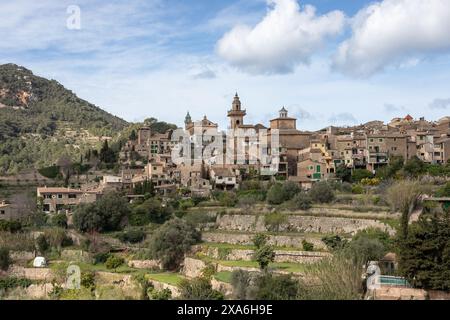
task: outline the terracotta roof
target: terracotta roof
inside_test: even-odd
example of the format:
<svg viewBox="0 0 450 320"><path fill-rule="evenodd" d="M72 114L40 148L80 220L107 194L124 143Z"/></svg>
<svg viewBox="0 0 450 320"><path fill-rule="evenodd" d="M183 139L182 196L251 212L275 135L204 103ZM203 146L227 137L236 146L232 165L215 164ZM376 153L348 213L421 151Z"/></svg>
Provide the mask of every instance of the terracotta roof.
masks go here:
<svg viewBox="0 0 450 320"><path fill-rule="evenodd" d="M83 191L78 189L74 189L58 187L49 187L51 188L44 187L40 187L42 188L37 188L37 191L40 193L83 193Z"/></svg>

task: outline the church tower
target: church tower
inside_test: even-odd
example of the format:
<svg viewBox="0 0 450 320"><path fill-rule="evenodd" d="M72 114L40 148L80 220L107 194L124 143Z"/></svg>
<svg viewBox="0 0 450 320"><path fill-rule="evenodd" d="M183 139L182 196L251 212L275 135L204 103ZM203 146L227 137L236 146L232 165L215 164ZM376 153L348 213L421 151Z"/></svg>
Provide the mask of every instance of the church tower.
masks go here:
<svg viewBox="0 0 450 320"><path fill-rule="evenodd" d="M236 92L234 99L232 103L232 109L228 111L228 116L230 119L230 127L231 129L235 129L244 124L243 121L244 117L246 114L246 110L242 110L241 107L241 103L238 95Z"/></svg>
<svg viewBox="0 0 450 320"><path fill-rule="evenodd" d="M188 115L186 115L184 123L185 123L185 129L188 130L189 126L190 128L192 124L192 120L190 115L188 111L187 114Z"/></svg>

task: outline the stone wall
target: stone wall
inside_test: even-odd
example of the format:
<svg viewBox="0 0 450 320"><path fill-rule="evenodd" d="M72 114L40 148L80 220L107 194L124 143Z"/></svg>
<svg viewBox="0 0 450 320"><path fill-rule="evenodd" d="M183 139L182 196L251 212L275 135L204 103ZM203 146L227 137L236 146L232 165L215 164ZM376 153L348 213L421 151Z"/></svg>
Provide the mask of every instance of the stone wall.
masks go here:
<svg viewBox="0 0 450 320"><path fill-rule="evenodd" d="M85 251L81 250L64 249L61 253L61 258L65 260L71 261L80 262L92 263L93 258L91 254Z"/></svg>
<svg viewBox="0 0 450 320"><path fill-rule="evenodd" d="M132 268L141 269L153 269L158 270L156 269L161 269L161 264L159 261L155 260L129 260L128 262L128 266Z"/></svg>
<svg viewBox="0 0 450 320"><path fill-rule="evenodd" d="M233 288L231 284L224 282L218 280L214 278L211 279L211 284L213 289L219 291L223 293L225 297L231 297L233 292Z"/></svg>
<svg viewBox="0 0 450 320"><path fill-rule="evenodd" d="M205 267L206 267L206 263L203 261L199 259L189 258L191 257L186 257L184 260L184 264L182 269L182 273L187 277L190 278L194 278L202 276L202 272Z"/></svg>
<svg viewBox="0 0 450 320"><path fill-rule="evenodd" d="M268 242L271 245L282 247L291 247L302 248L302 241L305 240L313 244L316 249L326 249L326 245L318 238L310 237L306 236L292 235L271 235ZM235 244L252 245L253 243L252 237L253 239L254 234L225 233L215 232L203 232L202 237L203 241L207 242L224 243Z"/></svg>
<svg viewBox="0 0 450 320"><path fill-rule="evenodd" d="M370 299L377 300L427 300L427 294L425 290L419 289L408 288L392 287L382 287L371 291L368 295Z"/></svg>
<svg viewBox="0 0 450 320"><path fill-rule="evenodd" d="M14 262L27 261L33 260L35 257L35 252L27 251L10 251L10 257Z"/></svg>
<svg viewBox="0 0 450 320"><path fill-rule="evenodd" d="M172 294L172 298L176 298L180 296L180 291L178 287L173 285L151 279L148 281L153 284L154 288L159 291L163 290L164 289L168 289L170 290Z"/></svg>
<svg viewBox="0 0 450 320"><path fill-rule="evenodd" d="M366 229L370 227L380 228L391 233L395 232L391 227L379 221L370 219L359 219L339 217L326 217L310 216L288 215L287 222L280 226L279 232L307 232L337 234L353 234L360 230ZM218 230L254 232L261 232L268 231L264 222L264 215L225 214L218 217L216 222Z"/></svg>
<svg viewBox="0 0 450 320"><path fill-rule="evenodd" d="M330 256L330 253L324 252L291 251L283 250L275 250L275 262L281 262L304 263L313 263L318 261L325 257ZM247 249L234 249L226 250L225 252L216 247L208 247L203 250L203 253L215 259L226 260L238 260L251 261L255 250Z"/></svg>
<svg viewBox="0 0 450 320"><path fill-rule="evenodd" d="M51 269L47 268L26 268L14 265L8 269L8 271L9 275L21 278L26 278L32 280L40 280L49 281L53 280L56 276Z"/></svg>

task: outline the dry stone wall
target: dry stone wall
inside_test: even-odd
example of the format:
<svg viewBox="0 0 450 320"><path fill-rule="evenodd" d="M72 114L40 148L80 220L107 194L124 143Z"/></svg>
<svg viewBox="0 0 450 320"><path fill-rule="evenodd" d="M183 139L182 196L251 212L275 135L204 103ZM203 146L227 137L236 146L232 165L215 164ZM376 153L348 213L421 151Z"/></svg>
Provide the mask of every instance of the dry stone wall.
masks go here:
<svg viewBox="0 0 450 320"><path fill-rule="evenodd" d="M323 217L311 216L289 215L286 223L280 226L279 232L294 232L317 233L342 234L353 234L360 230L366 229L370 227L378 228L387 231L391 233L395 232L391 227L379 221L370 219L361 219L338 217ZM265 225L263 215L226 214L218 216L216 224L219 230L252 232L261 232L268 231Z"/></svg>
<svg viewBox="0 0 450 320"><path fill-rule="evenodd" d="M305 240L313 244L316 249L326 249L326 245L318 238L310 237L306 236L292 235L271 235L268 242L271 245L282 247L295 247L302 248L302 241ZM206 242L224 243L235 244L252 245L253 243L252 237L253 239L254 234L248 233L238 233L232 234L224 232L204 232L202 235L202 240Z"/></svg>

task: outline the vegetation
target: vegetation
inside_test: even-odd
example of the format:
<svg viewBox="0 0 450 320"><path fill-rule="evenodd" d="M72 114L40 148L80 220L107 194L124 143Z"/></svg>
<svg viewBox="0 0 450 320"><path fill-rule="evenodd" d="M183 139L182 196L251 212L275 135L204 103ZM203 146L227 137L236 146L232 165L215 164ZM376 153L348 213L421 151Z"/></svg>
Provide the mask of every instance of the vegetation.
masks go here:
<svg viewBox="0 0 450 320"><path fill-rule="evenodd" d="M103 195L100 199L93 203L89 204L83 204L77 207L73 216L73 222L76 229L83 232L90 232L94 231L101 232L119 230L123 227L130 212L128 204L125 198L122 197L118 194L113 192Z"/></svg>
<svg viewBox="0 0 450 320"><path fill-rule="evenodd" d="M419 221L412 223L406 237L400 240L400 270L409 281L414 285L421 288L450 291L450 218L449 214L434 214L421 216Z"/></svg>
<svg viewBox="0 0 450 320"><path fill-rule="evenodd" d="M184 279L180 282L179 286L180 290L180 298L186 300L223 300L224 298L223 294L218 291L213 289L209 279L201 277L199 278L195 278L191 280Z"/></svg>
<svg viewBox="0 0 450 320"><path fill-rule="evenodd" d="M262 235L256 235L254 238L254 245L256 246L256 250L255 250L253 255L253 259L258 262L258 264L261 270L265 270L268 267L269 263L273 262L275 258L275 252L272 246L269 246L267 243L268 238Z"/></svg>
<svg viewBox="0 0 450 320"><path fill-rule="evenodd" d="M332 202L335 198L335 195L333 190L330 185L326 182L318 182L313 185L309 193L310 196L313 202L320 203L328 203Z"/></svg>
<svg viewBox="0 0 450 320"><path fill-rule="evenodd" d="M200 233L190 224L183 220L175 217L174 219L170 220L157 229L153 235L150 242L150 249L154 257L155 258L160 260L164 268L168 270L177 270L184 257L184 255L191 247L193 245L199 242L201 238Z"/></svg>
<svg viewBox="0 0 450 320"><path fill-rule="evenodd" d="M9 254L9 250L5 248L0 248L0 270L7 271L11 263L11 260Z"/></svg>

